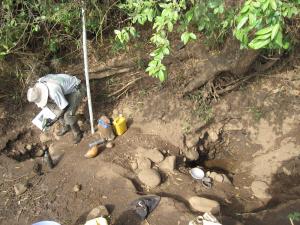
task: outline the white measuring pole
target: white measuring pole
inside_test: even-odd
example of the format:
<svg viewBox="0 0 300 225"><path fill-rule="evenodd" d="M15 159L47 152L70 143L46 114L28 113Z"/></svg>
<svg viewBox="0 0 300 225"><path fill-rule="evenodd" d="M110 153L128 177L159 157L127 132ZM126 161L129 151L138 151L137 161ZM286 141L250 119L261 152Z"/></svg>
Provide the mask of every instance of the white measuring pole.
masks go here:
<svg viewBox="0 0 300 225"><path fill-rule="evenodd" d="M83 0L82 2L82 16L83 34L83 44L84 62L84 67L86 83L87 92L88 104L89 114L90 120L91 132L93 135L95 131L94 128L93 117L93 113L90 88L89 78L89 74L88 70L89 70L88 66L88 62L87 43L86 32L85 9L85 5Z"/></svg>

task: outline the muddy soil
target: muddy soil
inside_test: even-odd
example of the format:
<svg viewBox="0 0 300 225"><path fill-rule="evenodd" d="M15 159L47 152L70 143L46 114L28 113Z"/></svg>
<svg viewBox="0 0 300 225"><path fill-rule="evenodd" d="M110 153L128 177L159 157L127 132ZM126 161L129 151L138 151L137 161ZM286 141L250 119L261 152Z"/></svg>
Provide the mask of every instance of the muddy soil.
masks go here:
<svg viewBox="0 0 300 225"><path fill-rule="evenodd" d="M223 225L240 224L289 224L288 214L299 211L299 198L300 194L299 183L300 168L299 153L299 131L300 110L299 103L300 83L299 70L291 70L284 73L262 74L239 89L227 94L211 106L209 120L204 121L203 113L191 99L179 98L171 83L162 89L155 86L150 78L143 79L144 84L143 89L136 89L114 104L105 102L95 102L96 115L100 116L104 112L111 116L114 109L126 116L129 128L125 134L116 138L112 150L101 146L100 154L96 158L86 159L84 155L88 149L88 143L97 139L97 135L91 135L86 121L81 125L85 132L84 138L79 145L71 145L71 133L60 139L51 133L42 135L30 122L37 110L29 105L20 116L1 123L0 174L0 224L30 224L42 220L53 220L63 224L84 224L89 211L99 205L105 205L111 216L112 224L147 224L156 225L185 224L201 213L192 209L189 203L190 196L199 196L217 201L221 207L218 218ZM162 170L159 162L150 161L150 166L159 172L161 178L160 185L151 188L143 183L138 176L141 171L134 166L141 154L141 147L143 157L155 149L161 153L163 157L176 156L175 170L167 172ZM130 203L137 198L147 194L154 194L163 197L159 206L148 218L147 223L139 220L129 213ZM207 188L190 176L189 169L195 166L201 166L207 171L225 174L229 182L213 182L212 188ZM43 158L36 156L42 146L41 140L49 139L50 152L57 165L53 169L49 168ZM27 190L17 196L14 185L24 184ZM198 160L191 160L188 154L195 151L201 156ZM79 190L74 190L75 185L80 186Z"/></svg>

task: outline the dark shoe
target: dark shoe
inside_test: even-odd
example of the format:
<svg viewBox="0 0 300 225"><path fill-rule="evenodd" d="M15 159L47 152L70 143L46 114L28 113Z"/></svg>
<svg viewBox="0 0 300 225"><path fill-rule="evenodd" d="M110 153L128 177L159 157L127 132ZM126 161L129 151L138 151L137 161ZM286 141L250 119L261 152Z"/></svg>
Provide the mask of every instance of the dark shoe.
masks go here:
<svg viewBox="0 0 300 225"><path fill-rule="evenodd" d="M68 132L70 131L70 126L69 125L65 125L64 127L63 125L57 133L57 136L62 136Z"/></svg>
<svg viewBox="0 0 300 225"><path fill-rule="evenodd" d="M73 144L78 144L81 140L83 136L82 132L79 127L77 123L75 123L75 124L71 126L71 129L74 136L73 139Z"/></svg>
<svg viewBox="0 0 300 225"><path fill-rule="evenodd" d="M131 203L131 205L135 211L135 212L142 220L146 219L149 214L156 208L160 201L160 197L158 196L146 196L138 199Z"/></svg>

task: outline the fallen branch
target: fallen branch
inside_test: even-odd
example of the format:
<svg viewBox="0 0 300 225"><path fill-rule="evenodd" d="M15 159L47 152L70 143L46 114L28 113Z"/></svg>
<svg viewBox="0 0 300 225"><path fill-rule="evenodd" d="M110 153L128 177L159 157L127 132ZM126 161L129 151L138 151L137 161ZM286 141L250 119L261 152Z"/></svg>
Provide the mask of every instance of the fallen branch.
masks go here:
<svg viewBox="0 0 300 225"><path fill-rule="evenodd" d="M219 90L217 90L217 94L220 95L233 90L238 87L241 83L245 82L256 76L257 75L250 75L242 79L240 79L234 84L230 86L227 86L226 88Z"/></svg>
<svg viewBox="0 0 300 225"><path fill-rule="evenodd" d="M139 80L143 78L144 77L139 77L131 81L124 86L120 89L109 95L107 96L110 97L111 97L125 90L125 92L127 91L129 86L133 84ZM120 97L119 95L118 97Z"/></svg>
<svg viewBox="0 0 300 225"><path fill-rule="evenodd" d="M99 74L92 74L90 75L90 79L100 79L112 76L121 74L129 72L134 68L121 68L123 69L114 70L106 71Z"/></svg>

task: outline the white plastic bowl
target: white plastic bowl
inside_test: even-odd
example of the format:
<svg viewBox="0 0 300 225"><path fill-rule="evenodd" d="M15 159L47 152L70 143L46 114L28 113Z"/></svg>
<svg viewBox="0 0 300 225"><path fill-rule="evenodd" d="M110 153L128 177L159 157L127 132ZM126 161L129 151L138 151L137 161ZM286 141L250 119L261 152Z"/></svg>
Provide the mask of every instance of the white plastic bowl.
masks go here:
<svg viewBox="0 0 300 225"><path fill-rule="evenodd" d="M194 167L196 168L192 168L190 171L191 176L195 179L200 180L201 180L205 177L205 173L204 170L198 167Z"/></svg>
<svg viewBox="0 0 300 225"><path fill-rule="evenodd" d="M61 225L59 223L52 221L42 221L38 222L31 225Z"/></svg>

